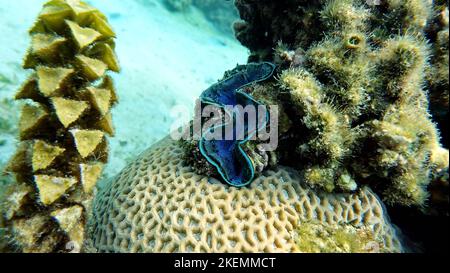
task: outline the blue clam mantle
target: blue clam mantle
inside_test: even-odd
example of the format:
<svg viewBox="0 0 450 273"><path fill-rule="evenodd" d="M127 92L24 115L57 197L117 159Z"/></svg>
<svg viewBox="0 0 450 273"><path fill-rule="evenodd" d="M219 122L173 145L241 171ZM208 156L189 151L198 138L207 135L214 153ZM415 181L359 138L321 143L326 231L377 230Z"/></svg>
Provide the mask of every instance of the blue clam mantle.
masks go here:
<svg viewBox="0 0 450 273"><path fill-rule="evenodd" d="M242 145L252 138L257 132L264 128L270 118L267 111L263 122L258 123L254 130L250 129L242 117L246 114L234 111L226 113L232 117L231 122L225 122L219 126L210 128L203 134L199 144L199 148L202 154L207 160L211 164L216 168L226 183L236 187L242 187L248 185L253 181L255 173L254 164L250 158L242 148ZM212 86L203 92L200 98L202 105L212 105L227 111L226 106L235 106L240 105L244 108L249 105L254 105L256 110L261 104L250 96L242 91L243 87L266 80L272 76L276 66L267 62L261 63L251 63L246 65L245 68L234 74L228 78ZM221 126L225 131L225 127L232 122L237 122L233 128L233 136L232 140L217 140L207 136L214 133L214 130ZM236 137L244 132L245 137L243 139ZM244 124L239 124L239 121L244 121Z"/></svg>

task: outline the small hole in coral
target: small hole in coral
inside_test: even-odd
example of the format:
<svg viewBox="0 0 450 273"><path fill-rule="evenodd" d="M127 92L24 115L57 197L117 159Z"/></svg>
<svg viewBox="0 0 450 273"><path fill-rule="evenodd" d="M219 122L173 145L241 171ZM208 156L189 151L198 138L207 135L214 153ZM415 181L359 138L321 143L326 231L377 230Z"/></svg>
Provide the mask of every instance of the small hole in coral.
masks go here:
<svg viewBox="0 0 450 273"><path fill-rule="evenodd" d="M356 49L360 47L363 42L363 41L362 37L355 35L351 36L350 36L347 41L346 47L350 49Z"/></svg>

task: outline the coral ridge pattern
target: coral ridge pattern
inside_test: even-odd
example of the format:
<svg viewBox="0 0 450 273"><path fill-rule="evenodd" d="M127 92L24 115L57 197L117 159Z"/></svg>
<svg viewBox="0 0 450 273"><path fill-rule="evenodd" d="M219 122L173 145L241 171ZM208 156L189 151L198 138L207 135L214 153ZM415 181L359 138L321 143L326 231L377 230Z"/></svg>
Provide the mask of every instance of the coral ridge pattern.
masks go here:
<svg viewBox="0 0 450 273"><path fill-rule="evenodd" d="M317 193L302 182L298 172L294 170L280 166L259 176L246 188L237 188L223 183L216 179L196 174L194 169L184 163L181 157L184 151L177 142L168 137L146 151L105 186L96 197L88 226L91 249L101 252L143 253L194 252L203 252L207 253L226 252L235 253L248 252L400 252L404 250L396 229L390 224L381 201L367 187L353 194L337 194ZM333 238L338 239L333 243Z"/></svg>

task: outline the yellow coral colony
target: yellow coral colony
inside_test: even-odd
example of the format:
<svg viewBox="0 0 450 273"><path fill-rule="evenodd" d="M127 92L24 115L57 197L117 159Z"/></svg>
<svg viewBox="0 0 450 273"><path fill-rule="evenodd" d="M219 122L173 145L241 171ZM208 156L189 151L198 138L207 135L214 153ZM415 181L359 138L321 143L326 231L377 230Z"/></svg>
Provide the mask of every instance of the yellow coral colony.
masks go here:
<svg viewBox="0 0 450 273"><path fill-rule="evenodd" d="M93 190L106 162L108 149L105 135L114 135L110 112L117 99L111 78L106 75L107 70L119 72L119 66L114 51L114 40L115 36L104 15L94 8L78 0L53 0L46 3L34 26L30 30L31 46L24 60L24 68L33 70L33 73L16 95L16 99L27 99L28 103L23 108L19 126L21 144L6 170L16 174L17 182L3 206L10 236L9 240L14 250L30 252L78 251L82 245L84 237L84 226L92 198Z"/></svg>

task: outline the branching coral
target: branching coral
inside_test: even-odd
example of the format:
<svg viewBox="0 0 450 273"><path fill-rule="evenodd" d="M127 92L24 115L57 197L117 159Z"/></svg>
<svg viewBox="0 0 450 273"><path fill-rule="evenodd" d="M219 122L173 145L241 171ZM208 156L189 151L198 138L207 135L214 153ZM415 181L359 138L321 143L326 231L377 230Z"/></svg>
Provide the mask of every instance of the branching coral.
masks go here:
<svg viewBox="0 0 450 273"><path fill-rule="evenodd" d="M90 243L93 251L106 252L229 252L233 253L250 252L397 252L406 251L395 228L389 223L384 206L374 193L365 186L355 193L335 194L319 193L312 190L301 182L298 172L287 167L279 166L273 170L269 170L255 180L249 187L240 189L226 185L213 178L196 174L191 166L186 165L181 159L183 152L178 143L170 139L166 138L143 153L100 191L94 202L93 214L88 223Z"/></svg>
<svg viewBox="0 0 450 273"><path fill-rule="evenodd" d="M448 78L448 51L448 10L445 3L417 0L392 0L379 2L352 0L303 1L299 0L267 1L237 0L236 5L243 20L235 24L236 37L251 50L250 61L271 61L279 65L282 70L277 88L270 82L249 90L258 99L257 90L266 90L277 103L282 105L292 124L290 130L280 136L281 142L278 152L281 164L294 166L303 173L305 181L312 187L332 191L352 191L364 184L369 184L390 204L399 204L405 206L424 206L429 194L427 188L432 180L442 181L448 171L448 151L441 146L439 133L428 112L427 86L430 90L433 114L442 119L435 105L445 105ZM434 32L434 40L429 38Z"/></svg>
<svg viewBox="0 0 450 273"><path fill-rule="evenodd" d="M32 74L16 94L16 99L27 99L28 103L23 108L19 124L20 145L7 167L7 171L15 173L17 182L13 186L2 205L2 209L9 231L9 242L13 248L26 252L73 251L67 247L81 247L83 243L86 213L90 208L94 187L101 174L108 152L106 134L113 134L110 111L111 107L117 102L112 80L106 73L110 70L118 72L119 68L114 51L114 41L115 35L102 13L81 1L75 0L50 0L44 7L35 24L30 31L32 44L24 60L24 68L33 70Z"/></svg>

